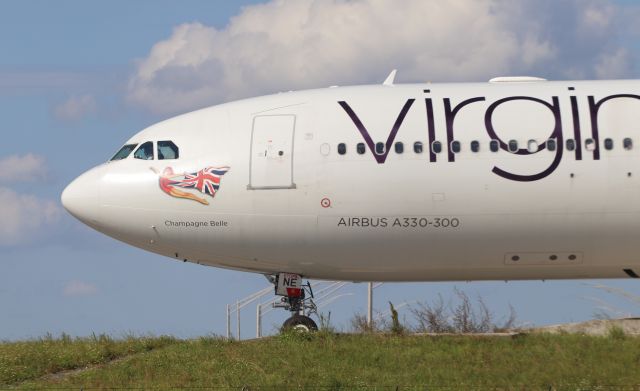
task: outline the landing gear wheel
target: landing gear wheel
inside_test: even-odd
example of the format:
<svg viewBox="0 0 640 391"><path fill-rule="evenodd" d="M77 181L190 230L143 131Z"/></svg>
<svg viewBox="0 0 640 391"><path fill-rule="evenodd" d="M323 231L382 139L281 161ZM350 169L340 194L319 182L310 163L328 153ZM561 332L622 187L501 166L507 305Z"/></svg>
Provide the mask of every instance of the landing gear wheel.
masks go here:
<svg viewBox="0 0 640 391"><path fill-rule="evenodd" d="M282 331L287 331L291 330L302 333L313 332L317 331L318 329L317 325L314 320L309 317L301 315L294 315L285 321L282 327Z"/></svg>

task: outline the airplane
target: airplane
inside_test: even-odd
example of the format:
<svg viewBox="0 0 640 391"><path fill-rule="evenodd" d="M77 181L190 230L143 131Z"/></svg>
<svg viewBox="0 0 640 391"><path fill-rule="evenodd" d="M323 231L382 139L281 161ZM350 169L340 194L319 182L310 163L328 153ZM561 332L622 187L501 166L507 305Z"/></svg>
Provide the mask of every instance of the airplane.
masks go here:
<svg viewBox="0 0 640 391"><path fill-rule="evenodd" d="M483 83L449 83L395 84L395 70L382 84L325 88L276 94L221 104L168 119L143 130L131 137L110 160L85 172L68 185L60 197L67 211L89 227L135 247L185 262L264 274L291 315L283 327L315 331L318 327L305 311L315 309L309 285L302 285L303 279L358 281L452 281L615 278L639 278L640 265L640 81L550 81L535 77L499 77Z"/></svg>

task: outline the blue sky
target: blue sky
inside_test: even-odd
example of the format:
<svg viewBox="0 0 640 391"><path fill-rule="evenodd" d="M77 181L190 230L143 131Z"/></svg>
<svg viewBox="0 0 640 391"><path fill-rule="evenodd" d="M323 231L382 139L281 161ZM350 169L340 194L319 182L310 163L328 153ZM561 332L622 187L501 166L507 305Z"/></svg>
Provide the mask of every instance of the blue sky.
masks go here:
<svg viewBox="0 0 640 391"><path fill-rule="evenodd" d="M398 81L483 80L502 74L533 74L551 78L639 78L637 8L633 1L461 1L462 8L435 1L377 2L359 1L276 1L254 7L250 1L108 1L3 1L0 16L0 114L2 118L0 152L0 225L0 340L42 336L45 332L85 335L95 332L172 334L183 337L212 333L223 334L225 305L267 286L262 276L175 262L128 246L94 232L67 215L59 204L59 193L75 176L109 158L130 135L149 125L177 113L232 99L284 90L338 84L380 82L392 67L399 68ZM386 284L376 290L376 308L386 310L387 301L431 300L440 293L449 298L454 286L482 296L499 317L511 303L524 323L543 324L591 319L600 299L624 314L638 314L638 305L592 286L597 283L637 293L637 283L628 279L603 281L561 281ZM345 328L354 312L365 312L366 284L349 284L340 292L353 294L328 307L335 325ZM249 306L243 313L243 335L254 334L255 306ZM285 311L274 311L265 318L265 331L274 330L286 317Z"/></svg>

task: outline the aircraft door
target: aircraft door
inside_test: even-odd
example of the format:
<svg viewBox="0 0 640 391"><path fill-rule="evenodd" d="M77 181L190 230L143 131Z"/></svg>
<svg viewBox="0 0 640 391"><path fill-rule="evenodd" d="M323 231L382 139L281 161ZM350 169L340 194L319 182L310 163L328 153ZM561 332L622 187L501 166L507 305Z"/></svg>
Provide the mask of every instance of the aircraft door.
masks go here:
<svg viewBox="0 0 640 391"><path fill-rule="evenodd" d="M251 142L250 169L250 176L248 188L252 190L261 189L292 189L296 187L293 181L293 146L295 131L295 115L264 115L254 117Z"/></svg>

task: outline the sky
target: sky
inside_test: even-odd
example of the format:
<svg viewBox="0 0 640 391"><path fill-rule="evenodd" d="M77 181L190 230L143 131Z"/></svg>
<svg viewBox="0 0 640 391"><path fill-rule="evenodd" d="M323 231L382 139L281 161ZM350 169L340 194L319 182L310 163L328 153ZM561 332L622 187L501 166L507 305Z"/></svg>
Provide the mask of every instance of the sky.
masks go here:
<svg viewBox="0 0 640 391"><path fill-rule="evenodd" d="M173 261L120 243L82 225L63 210L58 197L66 185L84 171L107 160L132 134L154 123L180 113L236 99L295 89L382 82L391 69L398 68L396 82L481 81L503 75L531 75L554 79L611 79L640 77L640 8L636 1L610 0L411 0L399 1L365 0L182 1L152 0L89 2L81 0L3 0L0 15L0 247L0 340L35 338L48 333L82 336L93 333L174 335L184 337L225 333L225 306L268 286L263 276ZM384 284L375 290L375 310L383 314L389 304L434 300L439 295L454 301L454 287L484 300L500 320L513 305L523 326L587 320L603 310L612 316L639 315L637 280L596 280L584 281L471 282ZM337 293L345 296L321 309L338 329L348 329L352 315L366 312L366 284L348 284ZM242 337L255 336L255 304L242 310ZM288 314L278 309L264 316L264 331L272 334ZM407 305L399 311L406 320L412 320Z"/></svg>

